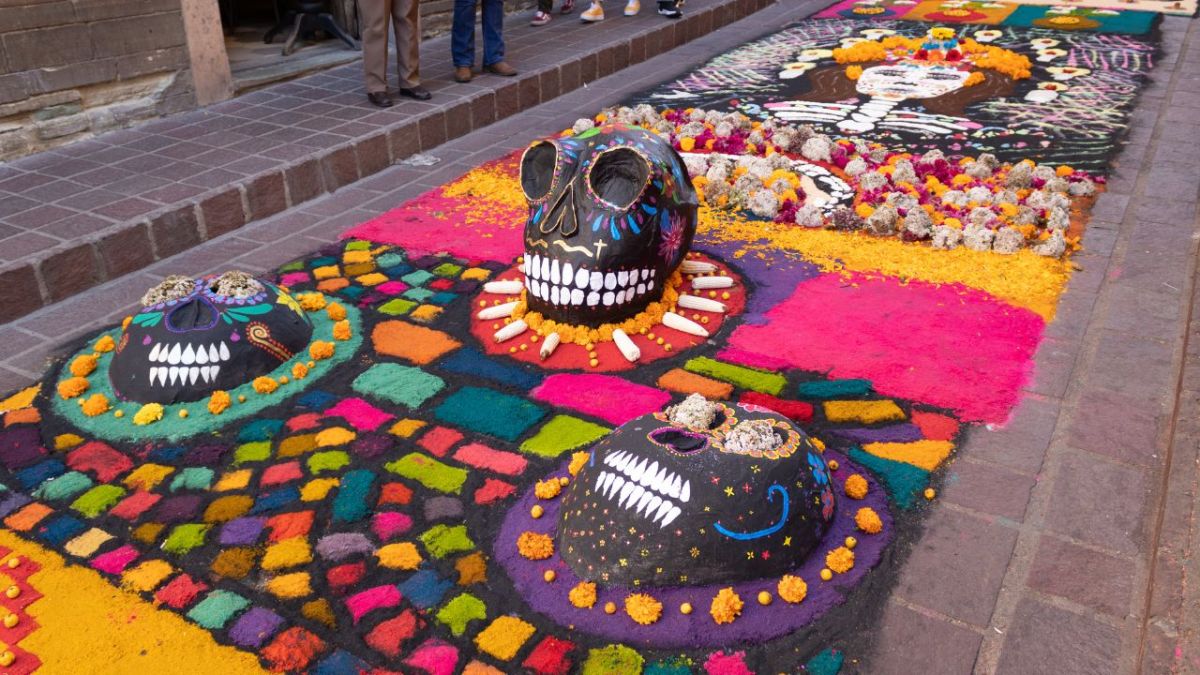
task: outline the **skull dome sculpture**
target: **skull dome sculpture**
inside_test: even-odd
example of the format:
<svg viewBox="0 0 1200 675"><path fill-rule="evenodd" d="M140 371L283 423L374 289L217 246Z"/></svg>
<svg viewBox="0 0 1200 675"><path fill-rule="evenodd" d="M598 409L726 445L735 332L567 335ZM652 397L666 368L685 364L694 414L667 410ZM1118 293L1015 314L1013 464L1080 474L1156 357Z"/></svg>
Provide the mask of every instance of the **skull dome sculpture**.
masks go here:
<svg viewBox="0 0 1200 675"><path fill-rule="evenodd" d="M785 418L758 406L711 403L695 395L666 412L644 415L621 426L594 447L589 460L564 495L558 523L557 549L578 577L625 585L674 585L684 570L691 585L748 580L788 572L820 543L834 515L834 495L825 461L808 437ZM774 555L742 556L746 544Z"/></svg>
<svg viewBox="0 0 1200 675"><path fill-rule="evenodd" d="M612 125L587 130L572 137L537 141L525 151L521 161L520 182L531 211L524 232L524 269L528 307L549 319L568 324L595 326L632 317L662 297L663 285L682 260L695 234L698 199L681 158L660 136L639 127Z"/></svg>
<svg viewBox="0 0 1200 675"><path fill-rule="evenodd" d="M142 296L143 309L127 324L112 360L109 375L115 393L122 399L166 404L203 399L214 391L231 389L270 372L308 345L314 328L298 303L282 289L235 270L224 274L195 278L173 275Z"/></svg>

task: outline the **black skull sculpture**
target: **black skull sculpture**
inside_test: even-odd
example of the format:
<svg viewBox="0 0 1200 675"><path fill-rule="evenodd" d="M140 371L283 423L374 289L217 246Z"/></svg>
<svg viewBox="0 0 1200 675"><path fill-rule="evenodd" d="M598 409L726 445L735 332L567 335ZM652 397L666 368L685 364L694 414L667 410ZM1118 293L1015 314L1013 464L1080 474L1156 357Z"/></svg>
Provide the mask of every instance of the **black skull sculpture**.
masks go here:
<svg viewBox="0 0 1200 675"><path fill-rule="evenodd" d="M620 321L636 314L661 297L665 281L683 259L695 234L698 199L681 158L667 142L643 128L613 125L588 130L572 137L537 141L522 156L520 183L531 208L524 235L526 289L529 308L554 321L592 326Z"/></svg>
<svg viewBox="0 0 1200 675"><path fill-rule="evenodd" d="M308 345L314 328L298 303L280 288L240 272L228 272L223 275L198 278L172 276L148 292L142 299L143 309L133 317L123 333L111 363L109 375L115 393L124 400L167 404L204 399L214 391L231 389L271 371Z"/></svg>
<svg viewBox="0 0 1200 675"><path fill-rule="evenodd" d="M668 412L641 416L621 426L594 447L589 460L563 496L556 546L569 566L583 579L626 585L678 585L682 577L689 584L731 582L777 575L792 569L820 543L834 514L834 496L824 459L805 434L780 415L756 406L718 404L718 411L706 429L676 423ZM746 450L736 438L747 426L774 438L770 450Z"/></svg>

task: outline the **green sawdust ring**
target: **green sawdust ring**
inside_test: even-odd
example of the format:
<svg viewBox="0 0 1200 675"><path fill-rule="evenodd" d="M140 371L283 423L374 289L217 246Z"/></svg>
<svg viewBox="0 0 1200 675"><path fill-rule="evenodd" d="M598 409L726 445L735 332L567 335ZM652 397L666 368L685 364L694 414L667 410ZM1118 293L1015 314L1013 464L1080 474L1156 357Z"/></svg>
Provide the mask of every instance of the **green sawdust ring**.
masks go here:
<svg viewBox="0 0 1200 675"><path fill-rule="evenodd" d="M357 308L343 304L352 332L351 338L342 342L332 337L334 322L324 310L307 313L313 325L313 340L332 342L337 346L331 358L316 361L305 379L296 381L290 377L294 363L307 363L310 359L307 348L266 375L276 379L287 376L291 381L270 394L262 395L254 391L252 383L248 382L228 391L234 403L220 415L211 415L207 409L207 398L189 402L163 405L163 418L157 422L143 426L134 425L132 419L142 404L117 400L108 377L108 371L114 352L101 353L96 370L87 378L91 384L83 398L99 392L113 402L113 410L95 417L84 416L77 399L63 399L55 393L48 394L53 412L83 431L102 439L128 442L167 441L174 442L201 434L214 432L234 422L256 416L267 408L281 403L306 390L322 377L357 353L363 341L361 314ZM110 335L114 341L119 341L122 330L118 327L91 337L85 348L70 356L64 363L60 376L66 373L66 367L76 356L93 354L91 347L103 335ZM124 411L124 418L115 418L112 412L118 409ZM179 410L188 409L188 418L179 418ZM237 402L238 395L245 395L245 402Z"/></svg>

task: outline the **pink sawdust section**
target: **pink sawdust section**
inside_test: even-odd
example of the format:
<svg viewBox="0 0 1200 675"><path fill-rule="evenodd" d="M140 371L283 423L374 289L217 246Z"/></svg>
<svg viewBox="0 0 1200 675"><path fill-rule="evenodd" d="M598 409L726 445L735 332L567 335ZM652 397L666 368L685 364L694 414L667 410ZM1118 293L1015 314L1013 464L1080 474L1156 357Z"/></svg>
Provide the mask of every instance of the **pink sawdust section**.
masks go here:
<svg viewBox="0 0 1200 675"><path fill-rule="evenodd" d="M1032 359L1045 325L1041 318L1030 311L1008 305L983 292L962 288L855 275L848 279L838 274L824 274L798 285L791 296L766 314L768 322L760 326L741 325L730 337L729 348L742 356L762 354L804 370L827 372L831 378L868 378L877 392L953 409L963 421L1001 423L1007 420L1032 369Z"/></svg>
<svg viewBox="0 0 1200 675"><path fill-rule="evenodd" d="M622 424L638 416L657 411L670 401L670 395L661 390L633 383L619 377L594 374L577 374L561 373L550 376L530 393L534 399L594 416L616 425Z"/></svg>
<svg viewBox="0 0 1200 675"><path fill-rule="evenodd" d="M510 262L522 253L522 233L528 213L526 208L515 208L509 203L488 199L487 194L474 194L469 197L447 197L444 186L429 191L397 208L345 232L341 238L353 238L403 246L410 255L418 256L445 252L461 258ZM474 171L497 170L516 178L518 153L485 164Z"/></svg>

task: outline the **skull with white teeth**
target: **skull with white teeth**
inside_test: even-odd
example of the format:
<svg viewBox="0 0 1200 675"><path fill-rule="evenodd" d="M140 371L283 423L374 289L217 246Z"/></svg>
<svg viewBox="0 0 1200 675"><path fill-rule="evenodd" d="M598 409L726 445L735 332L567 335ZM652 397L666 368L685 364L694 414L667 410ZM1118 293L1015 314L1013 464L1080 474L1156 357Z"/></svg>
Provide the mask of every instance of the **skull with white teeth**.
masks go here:
<svg viewBox="0 0 1200 675"><path fill-rule="evenodd" d="M641 416L619 427L591 450L591 456L564 495L559 518L557 549L573 571L583 579L626 585L678 585L682 578L689 584L723 583L777 575L792 569L822 541L834 513L834 494L824 459L806 435L786 419L766 409L745 405L713 404L716 412L707 428L688 427L670 412ZM756 446L745 439L756 434L767 441Z"/></svg>
<svg viewBox="0 0 1200 675"><path fill-rule="evenodd" d="M660 299L665 281L686 255L695 232L698 198L679 155L659 136L639 127L608 125L570 137L537 141L526 150L521 161L521 185L531 207L524 233L524 271L528 307L553 321L592 326L619 321L641 312L650 303Z"/></svg>
<svg viewBox="0 0 1200 675"><path fill-rule="evenodd" d="M281 288L233 270L222 275L197 278L173 276L148 291L142 299L143 309L132 317L121 336L108 373L115 392L121 399L165 404L204 399L214 391L231 389L271 371L307 346L312 336L312 325L297 302Z"/></svg>

